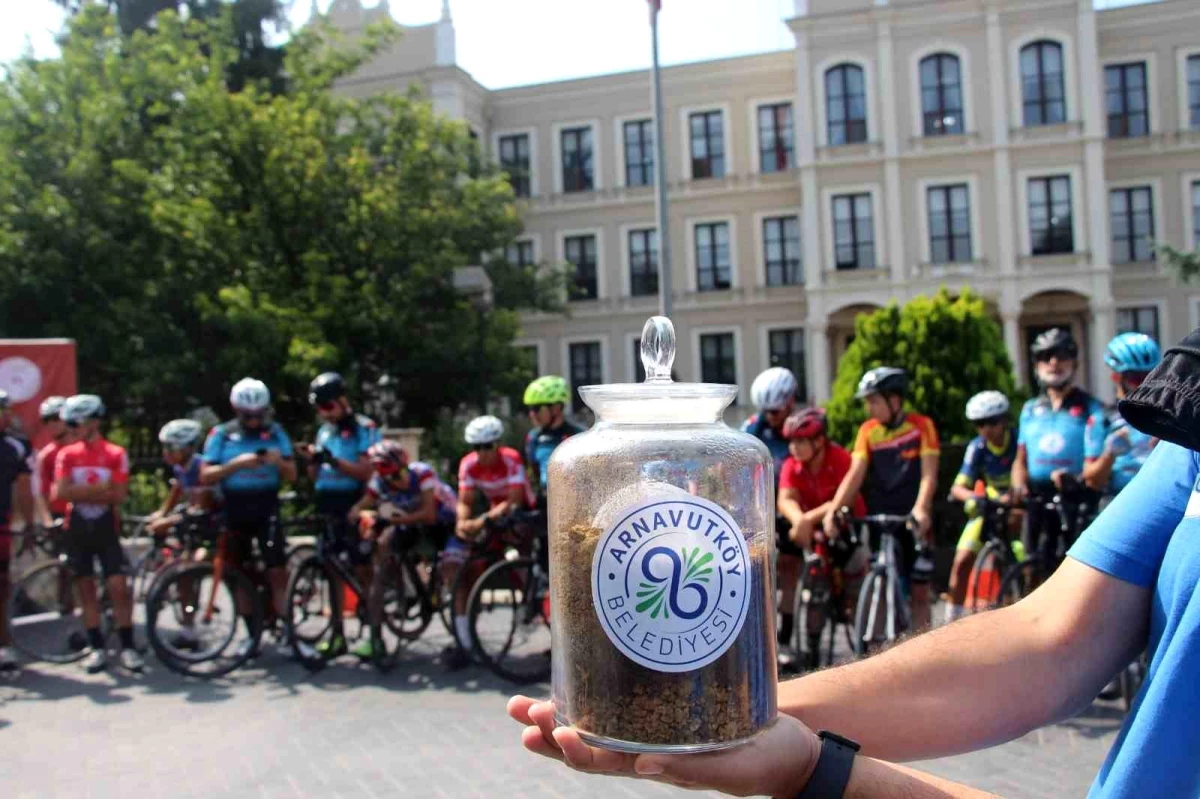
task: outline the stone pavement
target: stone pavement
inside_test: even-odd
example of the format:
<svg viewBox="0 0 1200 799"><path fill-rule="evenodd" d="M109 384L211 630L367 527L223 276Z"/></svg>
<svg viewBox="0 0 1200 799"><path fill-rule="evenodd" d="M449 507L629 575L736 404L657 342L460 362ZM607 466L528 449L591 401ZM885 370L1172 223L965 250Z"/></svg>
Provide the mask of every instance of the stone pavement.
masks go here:
<svg viewBox="0 0 1200 799"><path fill-rule="evenodd" d="M448 676L437 662L437 654L448 638L432 628L390 675L384 677L345 658L312 677L268 644L255 666L215 682L186 681L160 667L151 656L145 677L133 677L118 672L89 677L76 666L31 666L18 677L0 681L0 784L7 799L189 797L393 797L541 797L592 796L615 797L696 796L659 784L580 775L521 751L518 726L506 718L503 705L514 689L476 668ZM1011 797L1082 797L1119 727L1120 715L1112 705L1098 703L1080 717L989 751L921 764L930 771ZM548 688L534 686L528 692L543 695Z"/></svg>

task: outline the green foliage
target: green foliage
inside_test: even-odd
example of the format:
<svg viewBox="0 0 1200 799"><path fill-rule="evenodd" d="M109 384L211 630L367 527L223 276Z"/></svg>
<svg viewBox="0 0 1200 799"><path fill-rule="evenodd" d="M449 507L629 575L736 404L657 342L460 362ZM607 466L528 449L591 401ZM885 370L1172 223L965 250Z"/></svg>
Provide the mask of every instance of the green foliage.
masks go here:
<svg viewBox="0 0 1200 799"><path fill-rule="evenodd" d="M1001 328L988 314L983 300L966 288L955 298L943 287L932 297L918 296L902 308L895 303L872 314L857 317L855 339L840 360L828 410L831 437L838 441L851 443L859 425L867 418L863 402L853 397L863 372L882 365L906 368L910 379L909 406L933 419L944 441L963 441L976 434L964 415L965 402L977 392L992 389L1005 393L1016 403L1021 399L1016 389L1012 364L1006 349Z"/></svg>
<svg viewBox="0 0 1200 799"><path fill-rule="evenodd" d="M1167 265L1175 269L1183 282L1190 282L1191 278L1200 273L1200 250L1189 252L1180 251L1166 244L1162 244L1157 247L1157 252Z"/></svg>
<svg viewBox="0 0 1200 799"><path fill-rule="evenodd" d="M166 498L168 490L168 485L159 472L153 471L131 473L128 488L128 495L121 512L125 515L143 516L151 513L160 507Z"/></svg>

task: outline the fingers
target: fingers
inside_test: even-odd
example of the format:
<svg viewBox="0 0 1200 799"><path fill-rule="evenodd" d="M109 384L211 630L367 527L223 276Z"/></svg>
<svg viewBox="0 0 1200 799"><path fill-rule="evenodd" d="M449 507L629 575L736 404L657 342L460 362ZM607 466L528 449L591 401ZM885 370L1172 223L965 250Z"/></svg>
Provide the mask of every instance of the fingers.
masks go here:
<svg viewBox="0 0 1200 799"><path fill-rule="evenodd" d="M506 707L508 715L516 721L526 725L532 725L536 723L529 717L529 711L530 707L539 701L523 695L517 695L510 698Z"/></svg>
<svg viewBox="0 0 1200 799"><path fill-rule="evenodd" d="M561 750L566 762L577 770L593 773L616 773L633 774L637 755L593 747L586 744L575 729L567 727L560 727L554 730L553 737Z"/></svg>

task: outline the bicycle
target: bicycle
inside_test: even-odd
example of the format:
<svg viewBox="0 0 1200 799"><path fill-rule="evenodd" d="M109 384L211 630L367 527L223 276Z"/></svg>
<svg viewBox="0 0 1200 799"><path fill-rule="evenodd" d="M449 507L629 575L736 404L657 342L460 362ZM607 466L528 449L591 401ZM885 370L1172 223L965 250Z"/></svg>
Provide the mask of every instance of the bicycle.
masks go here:
<svg viewBox="0 0 1200 799"><path fill-rule="evenodd" d="M838 625L843 627L848 647L853 651L855 647L853 623L855 602L865 570L850 569L853 557L860 547L860 541L852 526L847 525L836 539L830 541L823 530L814 530L811 553L805 558L797 585L794 614L796 651L800 654L802 670L809 671L833 664ZM822 643L827 639L826 658L821 657Z"/></svg>
<svg viewBox="0 0 1200 799"><path fill-rule="evenodd" d="M1013 507L1010 503L1002 502L985 497L975 497L977 517L981 524L980 534L982 546L974 561L967 584L967 593L964 603L965 608L978 611L995 608L999 603L1001 596L1002 578L1012 566L1020 562L1009 533Z"/></svg>
<svg viewBox="0 0 1200 799"><path fill-rule="evenodd" d="M503 522L513 529L532 530L528 555L523 556L517 547L510 547L502 560L489 567L473 585L467 604L471 650L479 662L500 677L519 684L543 681L550 677L550 610L548 552L545 514L539 511L514 511Z"/></svg>
<svg viewBox="0 0 1200 799"><path fill-rule="evenodd" d="M886 514L876 514L854 519L852 523L860 525L865 532L877 531L880 542L860 591L855 613L854 651L859 658L880 646L892 643L911 628L911 612L899 571L900 554L897 536L899 531L905 529L915 532L916 522L912 517Z"/></svg>
<svg viewBox="0 0 1200 799"><path fill-rule="evenodd" d="M1008 567L1001 579L998 605L1013 604L1036 589L1055 571L1065 558L1066 552L1080 532L1088 526L1098 513L1099 496L1070 475L1064 475L1060 487L1049 494L1033 493L1025 500L1027 526L1034 523L1033 519L1046 518L1059 521L1056 530L1049 524L1041 524L1036 545L1030 552L1028 545L1025 559Z"/></svg>

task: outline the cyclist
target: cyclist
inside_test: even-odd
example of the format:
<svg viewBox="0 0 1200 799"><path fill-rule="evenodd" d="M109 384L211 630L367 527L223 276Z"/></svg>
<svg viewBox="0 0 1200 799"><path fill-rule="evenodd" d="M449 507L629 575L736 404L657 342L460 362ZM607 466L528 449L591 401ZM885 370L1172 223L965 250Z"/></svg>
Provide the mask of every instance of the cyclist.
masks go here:
<svg viewBox="0 0 1200 799"><path fill-rule="evenodd" d="M783 431L785 421L795 407L798 382L794 374L785 367L771 367L759 374L751 385L751 399L758 412L748 418L741 429L759 439L768 449L774 462L775 485L777 493L784 463L789 453L789 446ZM776 514L777 556L776 569L777 583L784 588L779 605L780 623L778 631L780 666L790 666L792 656L784 649L790 641L794 622L793 605L789 597L797 582L804 552L792 546L789 536L792 525L787 519Z"/></svg>
<svg viewBox="0 0 1200 799"><path fill-rule="evenodd" d="M71 441L71 432L59 415L66 398L59 396L49 396L39 406L39 414L43 428L52 439L38 451L33 478L35 487L35 517L44 528L52 527L55 521L64 517L66 510L66 502L51 501L50 495L53 484L53 474L55 462L58 452Z"/></svg>
<svg viewBox="0 0 1200 799"><path fill-rule="evenodd" d="M779 514L791 523L789 538L794 546L810 550L814 531L820 526L846 473L850 470L852 459L849 452L826 437L826 414L821 408L807 408L791 414L784 424L783 432L789 443L789 457L785 460L781 474L777 507ZM854 514L861 517L866 511L861 496L855 496Z"/></svg>
<svg viewBox="0 0 1200 799"><path fill-rule="evenodd" d="M1114 497L1134 478L1159 440L1130 426L1115 408L1109 414L1110 432L1106 439L1103 454L1096 460L1096 485L1107 485L1107 494ZM1161 352L1158 344L1146 334L1128 332L1117 335L1107 346L1104 360L1111 372L1118 400L1123 399L1143 382L1148 372L1156 366L1161 359Z"/></svg>
<svg viewBox="0 0 1200 799"><path fill-rule="evenodd" d="M100 397L93 395L75 395L66 400L60 413L67 426L77 429L77 440L61 449L56 460L51 500L67 501L65 549L76 579L90 651L83 664L89 674L106 669L108 660L104 639L100 631L100 613L93 561L98 559L111 597L122 649L119 655L120 664L129 671L140 672L144 662L134 647L132 620L132 594L129 581L129 564L119 539L119 507L128 494L129 466L126 450L104 439L99 428L107 411Z"/></svg>
<svg viewBox="0 0 1200 799"><path fill-rule="evenodd" d="M833 539L839 534L836 510L847 505L849 499L865 485L864 499L869 514L911 515L916 523L916 534L926 543L930 543L933 499L936 490L940 445L937 430L929 417L904 409L908 380L904 369L882 366L865 372L859 383L856 397L865 401L870 418L860 427L852 453L852 465L842 482L824 519L825 533ZM916 541L912 532L905 530L898 537L901 576L911 587L913 629L920 630L930 623L929 576L925 568L916 569Z"/></svg>
<svg viewBox="0 0 1200 799"><path fill-rule="evenodd" d="M232 387L229 400L236 417L210 430L202 455L201 482L206 485L219 485L224 501L224 523L230 535L231 557L242 563L248 562L252 554L252 539L258 539L276 613L284 613L286 606L286 547L277 522L280 489L283 482L296 480L296 466L292 444L282 427L271 419L269 390L265 384L253 378L243 378ZM240 647L252 648L255 637L252 630ZM250 615L243 613L248 629L252 626ZM238 657L247 653L239 650Z"/></svg>
<svg viewBox="0 0 1200 799"><path fill-rule="evenodd" d="M961 468L951 488L951 497L965 503L970 514L975 497L974 488L982 480L988 499L1007 501L1012 467L1016 457L1017 437L1010 428L1009 417L1010 403L1005 395L998 391L983 391L968 400L965 411L967 419L976 427L978 434L968 445ZM949 598L945 610L945 622L950 623L962 615L968 580L976 558L982 547L983 518L971 518L965 526L957 545L949 580Z"/></svg>
<svg viewBox="0 0 1200 799"><path fill-rule="evenodd" d="M202 459L198 452L202 430L201 422L191 419L177 419L169 422L161 428L158 438L162 447L163 459L172 470L171 487L162 505L150 517L147 528L155 536L163 535L183 521L183 515L172 512L182 504L205 510L213 510L217 502L218 491L214 486L201 484Z"/></svg>
<svg viewBox="0 0 1200 799"><path fill-rule="evenodd" d="M302 448L309 461L308 474L314 482L316 510L326 521L334 535L335 546L348 554L358 579L368 589L371 575L371 550L359 538L354 527L347 523L347 514L362 497L365 486L372 474L372 466L367 454L369 449L380 440L380 432L372 419L354 412L348 400L345 382L340 374L328 371L312 379L309 398L322 422L313 445ZM317 648L324 657L334 657L347 651L340 619L334 619L335 633L321 641ZM341 582L335 576L333 590L342 591Z"/></svg>
<svg viewBox="0 0 1200 799"><path fill-rule="evenodd" d="M561 376L549 375L537 378L527 386L523 399L533 427L526 436L525 445L526 462L537 478L537 491L539 506L544 509L550 456L560 443L571 436L584 432L582 428L567 421L564 415L565 404L570 401L570 392L565 380Z"/></svg>
<svg viewBox="0 0 1200 799"><path fill-rule="evenodd" d="M35 464L32 448L28 441L10 429L11 414L8 394L0 389L0 670L6 671L14 669L18 663L10 644L7 607L10 593L9 574L12 540L9 526L12 507L15 500L17 510L28 526L34 517L34 504L31 475Z"/></svg>
<svg viewBox="0 0 1200 799"><path fill-rule="evenodd" d="M459 463L455 536L449 539L442 555L445 585L453 585L460 569L467 559L470 550L469 543L477 539L489 520L498 519L519 508L532 507L534 503L520 454L514 449L499 444L504 431L504 424L494 416L487 415L474 418L466 427L464 439L473 449ZM466 605L473 582L480 575L467 575L459 584L454 596L456 637L460 644L469 640L469 627L466 615ZM459 646L448 653L448 666L453 670L469 665L469 656ZM483 495L489 507L483 514L475 515L474 504L479 493Z"/></svg>
<svg viewBox="0 0 1200 799"><path fill-rule="evenodd" d="M1031 348L1038 382L1042 388L1042 393L1026 402L1020 414L1018 446L1011 477L1011 498L1017 503L1028 494L1047 495L1063 488L1065 476L1098 488L1099 467L1096 461L1103 452L1108 429L1107 417L1102 404L1081 388L1073 385L1079 349L1068 330L1053 328L1037 336ZM1061 521L1035 502L1027 511L1023 542L1027 552L1035 545L1043 530L1058 532Z"/></svg>
<svg viewBox="0 0 1200 799"><path fill-rule="evenodd" d="M457 498L452 489L441 482L432 467L422 462L410 462L407 452L396 441L384 440L371 445L368 455L374 473L367 485L364 495L348 512L348 520L355 524L365 520L364 531L369 538L374 536L374 521L377 517L388 524L379 537L379 545L375 547L373 563L375 573L381 573L387 554L409 545L412 531L402 531L397 528L424 527L439 527L449 532L455 524ZM369 609L372 623L377 621L382 609L382 594L371 592ZM373 641L367 637L353 651L353 655L369 660L373 653Z"/></svg>

